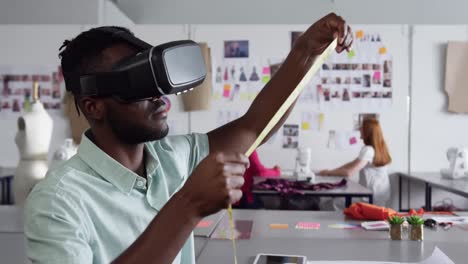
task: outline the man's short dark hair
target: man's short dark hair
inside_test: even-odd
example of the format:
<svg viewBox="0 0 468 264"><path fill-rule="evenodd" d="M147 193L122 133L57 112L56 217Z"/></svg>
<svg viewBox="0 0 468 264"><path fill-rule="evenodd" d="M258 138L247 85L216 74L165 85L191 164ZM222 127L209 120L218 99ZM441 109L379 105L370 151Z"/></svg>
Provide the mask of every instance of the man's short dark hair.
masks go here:
<svg viewBox="0 0 468 264"><path fill-rule="evenodd" d="M113 26L107 26L105 27L97 27L81 33L78 36L71 40L65 40L63 44L60 48L59 56L61 60L62 71L65 79L69 79L71 74L79 75L102 71L103 64L102 55L103 50L117 44L126 43L122 38L116 37L112 32L104 30L108 28L121 30L133 35L131 31L126 28ZM67 89L76 95L77 93L77 87L67 87Z"/></svg>

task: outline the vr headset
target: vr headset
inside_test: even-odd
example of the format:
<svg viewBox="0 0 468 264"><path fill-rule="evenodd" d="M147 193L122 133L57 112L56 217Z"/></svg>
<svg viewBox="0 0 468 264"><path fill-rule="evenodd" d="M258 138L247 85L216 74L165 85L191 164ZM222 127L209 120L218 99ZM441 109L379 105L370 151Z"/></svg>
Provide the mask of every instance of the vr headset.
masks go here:
<svg viewBox="0 0 468 264"><path fill-rule="evenodd" d="M115 64L110 72L83 75L71 74L67 74L71 77L65 79L65 83L68 91L72 87L73 92L83 96L113 96L125 101L140 101L171 94L178 94L186 92L192 89L203 82L206 76L206 69L201 50L198 44L189 40L176 41L167 43L154 47L130 34L120 29L108 27L103 27L96 29L107 32L113 37L118 38L138 49L139 51L136 55L125 58Z"/></svg>

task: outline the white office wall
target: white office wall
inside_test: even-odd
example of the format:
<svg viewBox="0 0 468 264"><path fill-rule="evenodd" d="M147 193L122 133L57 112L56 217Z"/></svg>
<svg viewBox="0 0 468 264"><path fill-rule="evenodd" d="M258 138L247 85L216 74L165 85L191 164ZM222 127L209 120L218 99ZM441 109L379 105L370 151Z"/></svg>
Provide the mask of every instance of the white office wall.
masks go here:
<svg viewBox="0 0 468 264"><path fill-rule="evenodd" d="M448 40L468 41L468 26L414 26L413 46L412 87L412 112L411 165L413 171L437 171L449 165L446 156L446 149L453 146L468 146L468 115L451 113L447 112L448 98L444 89L446 54Z"/></svg>

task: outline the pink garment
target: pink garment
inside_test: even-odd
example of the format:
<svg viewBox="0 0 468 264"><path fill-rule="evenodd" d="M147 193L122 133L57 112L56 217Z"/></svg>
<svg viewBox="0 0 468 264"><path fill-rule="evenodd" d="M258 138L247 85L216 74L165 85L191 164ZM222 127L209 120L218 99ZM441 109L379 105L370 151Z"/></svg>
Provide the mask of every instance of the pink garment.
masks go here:
<svg viewBox="0 0 468 264"><path fill-rule="evenodd" d="M252 203L253 201L252 187L254 182L253 181L253 177L257 176L267 178L277 178L281 175L281 171L279 167L267 168L262 164L256 151L254 151L249 158L250 163L250 167L245 171L244 178L244 185L242 186L242 190L243 194L246 198L248 203Z"/></svg>

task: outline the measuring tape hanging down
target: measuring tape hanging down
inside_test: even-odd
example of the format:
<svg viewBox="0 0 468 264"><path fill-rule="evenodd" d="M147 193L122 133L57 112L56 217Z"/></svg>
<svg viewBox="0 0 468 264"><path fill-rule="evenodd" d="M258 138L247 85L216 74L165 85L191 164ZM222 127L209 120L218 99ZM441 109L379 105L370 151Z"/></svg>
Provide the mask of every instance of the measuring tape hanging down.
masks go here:
<svg viewBox="0 0 468 264"><path fill-rule="evenodd" d="M248 158L253 152L261 143L275 126L290 107L310 81L311 79L320 68L326 60L337 47L337 39L335 39L319 57L315 61L309 70L289 96L284 102L263 130L258 137L245 154ZM237 256L235 240L234 227L234 223L232 213L232 207L230 204L228 208L229 221L233 250L234 260L234 264L237 264Z"/></svg>

